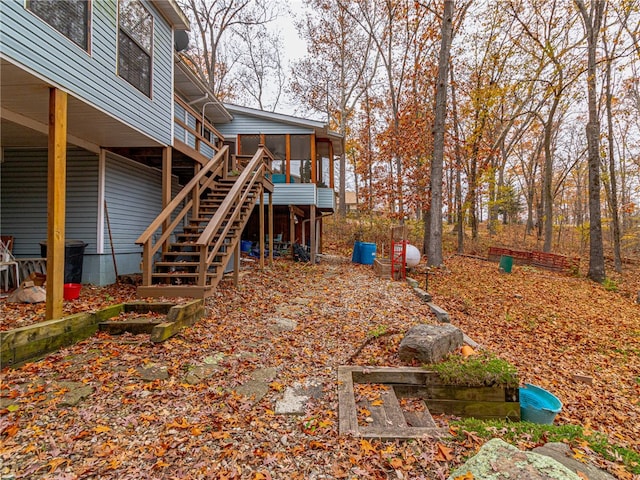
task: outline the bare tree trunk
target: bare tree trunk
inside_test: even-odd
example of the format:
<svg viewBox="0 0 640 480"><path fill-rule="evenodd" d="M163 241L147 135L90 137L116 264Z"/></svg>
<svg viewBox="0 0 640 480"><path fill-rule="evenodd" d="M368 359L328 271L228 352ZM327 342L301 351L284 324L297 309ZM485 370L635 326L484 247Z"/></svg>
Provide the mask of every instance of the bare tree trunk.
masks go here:
<svg viewBox="0 0 640 480"><path fill-rule="evenodd" d="M542 196L543 200L544 236L543 252L551 252L553 228L553 197L552 193L553 169L553 160L551 150L552 124L554 114L550 113L544 129L544 141L545 163L543 182L543 192ZM557 97L552 107L554 113L560 97Z"/></svg>
<svg viewBox="0 0 640 480"><path fill-rule="evenodd" d="M593 280L602 283L606 277L605 270L601 218L600 193L600 125L597 108L596 75L596 59L597 41L604 10L605 0L593 0L588 11L583 0L574 0L582 17L587 39L588 54L587 82L589 119L586 128L588 150L589 186L590 240L590 255L588 276Z"/></svg>
<svg viewBox="0 0 640 480"><path fill-rule="evenodd" d="M431 198L430 211L430 222L428 250L428 265L439 266L443 263L442 246L442 183L444 152L444 141L447 103L448 73L451 43L453 35L454 0L445 0L442 24L442 37L439 57L438 76L436 87L436 94L434 128L434 152L431 166L430 189Z"/></svg>
<svg viewBox="0 0 640 480"><path fill-rule="evenodd" d="M610 207L612 215L612 222L614 254L614 267L617 273L622 273L621 245L620 244L621 234L618 203L617 182L617 175L615 166L614 147L614 129L613 124L612 101L613 96L611 86L611 73L613 57L607 53L605 45L605 51L607 54L605 87L606 91L606 107L608 140L609 173L610 181ZM615 42L613 47L615 50Z"/></svg>
<svg viewBox="0 0 640 480"><path fill-rule="evenodd" d="M462 199L461 173L462 167L462 158L460 150L460 137L455 86L453 68L450 68L450 78L452 98L452 106L453 122L455 138L455 164L456 170L455 174L456 178L455 183L455 199L457 222L456 228L457 232L457 253L464 253L464 215Z"/></svg>

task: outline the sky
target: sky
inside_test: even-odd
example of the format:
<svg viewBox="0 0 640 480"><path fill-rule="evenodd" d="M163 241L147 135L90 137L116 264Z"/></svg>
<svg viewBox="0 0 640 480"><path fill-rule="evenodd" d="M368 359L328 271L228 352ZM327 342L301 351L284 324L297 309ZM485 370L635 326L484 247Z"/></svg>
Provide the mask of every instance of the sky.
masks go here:
<svg viewBox="0 0 640 480"><path fill-rule="evenodd" d="M302 0L289 0L287 7L290 9L291 15L284 15L276 20L273 28L279 30L283 39L283 43L285 59L285 70L289 76L289 66L294 62L304 57L306 53L306 42L299 36L294 23L296 18L301 18L304 11L304 6ZM283 114L296 115L296 103L285 96L278 104L276 111Z"/></svg>

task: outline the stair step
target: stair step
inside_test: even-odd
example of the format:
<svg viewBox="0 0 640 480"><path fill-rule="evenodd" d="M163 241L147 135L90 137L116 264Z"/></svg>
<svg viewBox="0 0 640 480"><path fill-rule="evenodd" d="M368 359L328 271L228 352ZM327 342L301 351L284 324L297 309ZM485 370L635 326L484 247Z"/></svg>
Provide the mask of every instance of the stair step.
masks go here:
<svg viewBox="0 0 640 480"><path fill-rule="evenodd" d="M200 276L198 272L154 272L151 277L156 279L161 278L170 278L191 279L189 278L196 279ZM217 272L210 272L208 271L205 275L209 278L216 277Z"/></svg>
<svg viewBox="0 0 640 480"><path fill-rule="evenodd" d="M160 261L155 263L155 267L173 267L177 268L188 267L197 267L201 264L199 262L189 261L182 261L178 262L168 261ZM210 264L210 266L216 267L224 265L221 261L216 262L215 261ZM160 273L165 273L164 271Z"/></svg>
<svg viewBox="0 0 640 480"><path fill-rule="evenodd" d="M199 254L194 253L176 252L168 252L163 255L163 260L155 263L156 266L162 263L180 264L180 262L194 262L199 264L199 262L195 262L194 258L199 258ZM171 260L171 257L181 257L190 258L187 260ZM220 251L216 257L225 257L227 252L225 251Z"/></svg>

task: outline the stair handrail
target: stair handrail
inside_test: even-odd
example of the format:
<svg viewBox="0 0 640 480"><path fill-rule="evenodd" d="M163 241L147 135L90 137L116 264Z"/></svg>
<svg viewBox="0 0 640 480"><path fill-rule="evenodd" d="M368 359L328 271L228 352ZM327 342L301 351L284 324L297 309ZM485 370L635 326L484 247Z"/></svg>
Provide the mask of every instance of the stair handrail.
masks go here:
<svg viewBox="0 0 640 480"><path fill-rule="evenodd" d="M221 174L229 149L228 145L224 145L197 173L169 203L142 234L138 238L135 243L143 246L143 273L150 273L151 263L151 259L173 232L176 227L188 213L193 203L193 198L191 198L170 223L157 242L153 246L153 236L158 229L170 219L174 212L189 195L198 188L208 187L216 176Z"/></svg>
<svg viewBox="0 0 640 480"><path fill-rule="evenodd" d="M200 249L200 280L204 281L208 267L218 253L233 222L238 215L252 188L255 183L265 177L265 173L271 170L270 165L274 158L271 152L261 144L253 157L237 178L233 186L195 243ZM218 239L209 253L207 247L218 234ZM234 207L233 215L227 219L229 213ZM227 225L223 228L222 223L227 220ZM222 232L218 232L222 227Z"/></svg>

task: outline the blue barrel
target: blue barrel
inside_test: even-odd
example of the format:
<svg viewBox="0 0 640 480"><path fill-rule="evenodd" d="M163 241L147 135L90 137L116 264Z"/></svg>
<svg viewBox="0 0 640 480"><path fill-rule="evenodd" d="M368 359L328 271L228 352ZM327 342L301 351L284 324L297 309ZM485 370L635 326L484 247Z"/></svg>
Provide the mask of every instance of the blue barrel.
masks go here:
<svg viewBox="0 0 640 480"><path fill-rule="evenodd" d="M376 255L376 243L361 242L360 247L360 256L359 263L367 265L373 265Z"/></svg>
<svg viewBox="0 0 640 480"><path fill-rule="evenodd" d="M360 253L361 247L361 243L363 243L359 241L355 241L353 249L352 258L352 263L360 263L361 255L361 251Z"/></svg>
<svg viewBox="0 0 640 480"><path fill-rule="evenodd" d="M242 253L243 252L247 253L251 252L252 245L252 241L242 240L241 241L240 249Z"/></svg>

